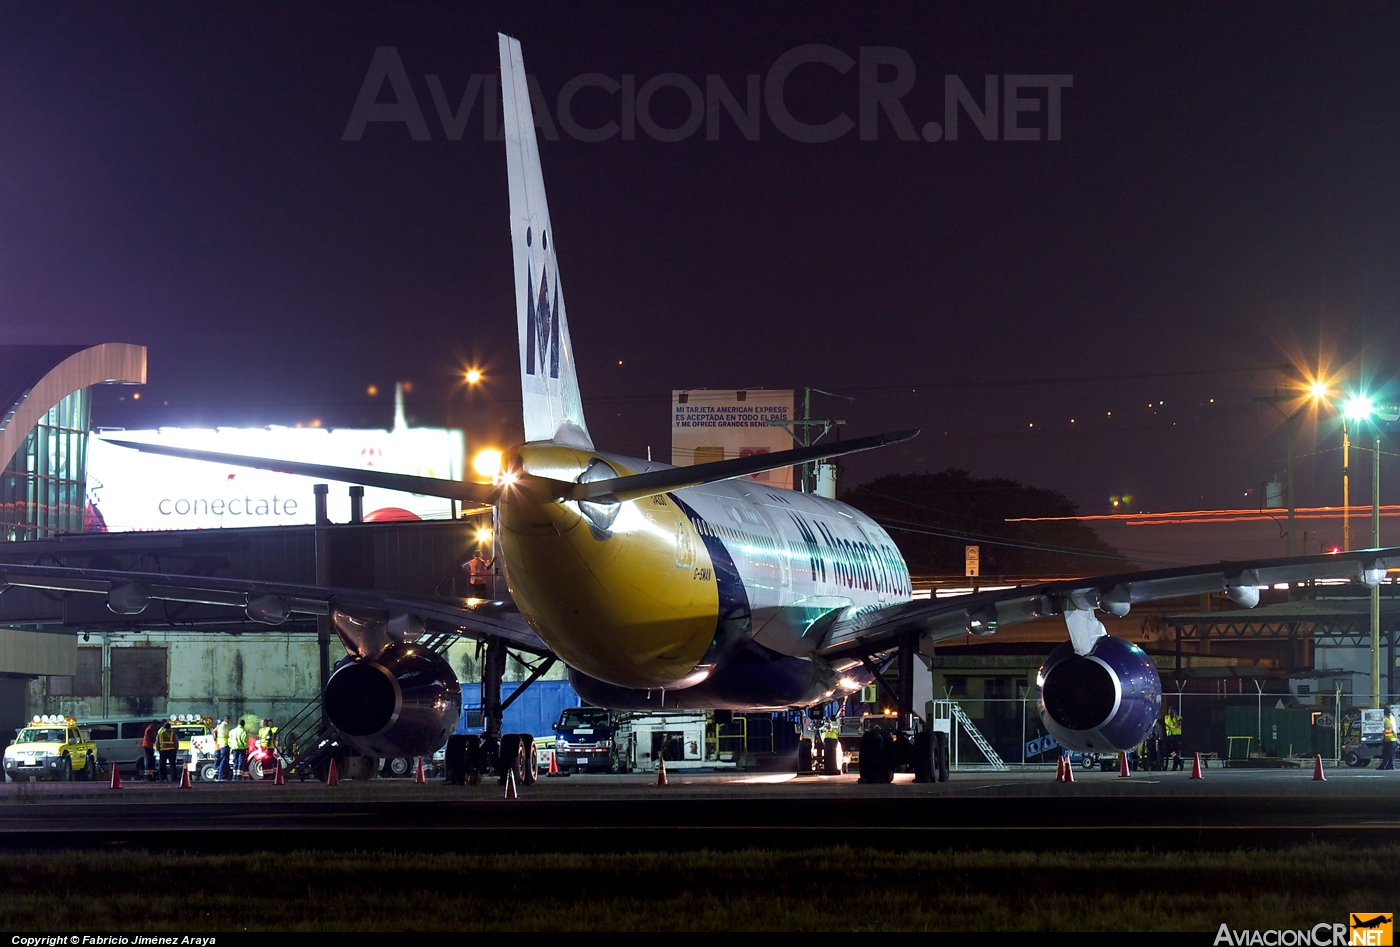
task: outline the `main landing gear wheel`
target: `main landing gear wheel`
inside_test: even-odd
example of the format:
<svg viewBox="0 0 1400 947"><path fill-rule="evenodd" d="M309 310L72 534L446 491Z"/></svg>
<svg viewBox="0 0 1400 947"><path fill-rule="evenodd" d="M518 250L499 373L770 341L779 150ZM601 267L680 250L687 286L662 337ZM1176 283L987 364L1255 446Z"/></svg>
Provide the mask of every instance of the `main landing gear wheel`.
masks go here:
<svg viewBox="0 0 1400 947"><path fill-rule="evenodd" d="M413 775L414 766L412 760L405 758L392 758L385 761L383 775L387 778L406 778Z"/></svg>
<svg viewBox="0 0 1400 947"><path fill-rule="evenodd" d="M505 786L508 772L513 772L515 776L515 782L517 786L523 785L522 742L520 734L503 734L500 739L497 771L500 785Z"/></svg>
<svg viewBox="0 0 1400 947"><path fill-rule="evenodd" d="M534 785L538 777L538 762L533 737L529 734L520 734L522 744L523 776L522 784L526 786Z"/></svg>
<svg viewBox="0 0 1400 947"><path fill-rule="evenodd" d="M840 775L842 768L842 753L839 739L832 737L823 738L822 767L822 776L833 776Z"/></svg>
<svg viewBox="0 0 1400 947"><path fill-rule="evenodd" d="M798 774L806 774L812 772L813 754L813 741L809 738L803 738L798 742L796 770Z"/></svg>

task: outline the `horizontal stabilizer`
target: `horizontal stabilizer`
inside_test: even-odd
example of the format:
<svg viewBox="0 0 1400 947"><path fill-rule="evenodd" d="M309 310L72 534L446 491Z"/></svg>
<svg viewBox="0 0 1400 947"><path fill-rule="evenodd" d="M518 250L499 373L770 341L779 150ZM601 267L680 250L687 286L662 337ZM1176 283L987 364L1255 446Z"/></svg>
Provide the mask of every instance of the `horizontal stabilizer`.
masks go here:
<svg viewBox="0 0 1400 947"><path fill-rule="evenodd" d="M841 442L837 442L696 465L670 468L616 478L580 483L556 483L556 496L561 499L601 502L616 502L630 500L692 486L742 477L766 471L877 448L909 440L920 432L915 429Z"/></svg>
<svg viewBox="0 0 1400 947"><path fill-rule="evenodd" d="M499 488L491 485L363 469L341 467L207 451L163 445L108 439L108 443L145 452L180 458L270 471L456 500L466 503L490 505L495 503Z"/></svg>

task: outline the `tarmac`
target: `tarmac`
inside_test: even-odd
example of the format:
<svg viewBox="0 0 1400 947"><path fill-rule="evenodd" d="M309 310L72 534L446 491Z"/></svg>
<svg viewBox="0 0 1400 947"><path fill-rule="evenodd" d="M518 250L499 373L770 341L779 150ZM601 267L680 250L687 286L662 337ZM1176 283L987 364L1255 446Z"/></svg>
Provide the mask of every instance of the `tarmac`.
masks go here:
<svg viewBox="0 0 1400 947"><path fill-rule="evenodd" d="M0 850L133 849L193 851L284 851L304 849L491 852L510 851L664 851L758 847L792 849L844 844L893 850L996 849L1217 849L1291 846L1315 841L1357 845L1400 844L1400 773L1329 768L1325 781L1313 781L1311 767L1276 770L1208 769L1200 781L1183 772L1137 772L1125 779L1114 773L1076 772L1074 784L1057 784L1052 771L957 772L944 784L914 784L910 775L897 775L892 785L862 785L855 776L827 777L772 773L677 773L661 788L653 775L607 775L542 778L509 800L494 779L473 788L380 779L329 786L318 783L196 783L191 789L129 780L117 791L102 783L6 783L0 787Z"/></svg>

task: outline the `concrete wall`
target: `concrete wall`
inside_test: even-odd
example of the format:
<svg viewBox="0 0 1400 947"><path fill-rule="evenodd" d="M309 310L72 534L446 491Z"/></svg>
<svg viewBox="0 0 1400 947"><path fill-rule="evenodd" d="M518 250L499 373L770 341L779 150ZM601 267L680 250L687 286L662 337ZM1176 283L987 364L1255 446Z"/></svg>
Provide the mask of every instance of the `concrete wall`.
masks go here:
<svg viewBox="0 0 1400 947"><path fill-rule="evenodd" d="M47 697L45 678L38 678L27 686L25 717L38 713L66 713L81 719L115 716L161 716L186 712L212 716L251 714L285 722L318 696L320 675L316 635L302 632L267 632L232 635L215 633L154 631L91 636L89 641L78 640L78 636L44 636L64 639L72 652L61 673L73 674L77 647L103 648L103 697ZM111 693L111 653L118 648L153 647L166 648L167 695L137 698ZM463 684L481 681L475 641L463 641L450 646L445 657ZM507 662L504 680L521 681L530 674L528 668L513 657ZM543 678L556 681L567 676L564 666L558 662ZM344 656L339 644L332 641L332 663Z"/></svg>

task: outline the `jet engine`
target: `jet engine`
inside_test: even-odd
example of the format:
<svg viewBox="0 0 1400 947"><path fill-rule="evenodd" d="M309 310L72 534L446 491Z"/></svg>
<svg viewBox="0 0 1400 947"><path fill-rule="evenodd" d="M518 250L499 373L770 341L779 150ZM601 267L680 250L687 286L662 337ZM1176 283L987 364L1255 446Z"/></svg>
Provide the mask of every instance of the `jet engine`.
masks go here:
<svg viewBox="0 0 1400 947"><path fill-rule="evenodd" d="M1038 674L1038 709L1045 728L1065 749L1098 752L1121 750L1138 746L1159 717L1162 692L1161 681L1151 660L1138 646L1110 636L1100 636L1088 655L1078 655L1069 641L1059 646L1049 655Z"/></svg>
<svg viewBox="0 0 1400 947"><path fill-rule="evenodd" d="M365 756L391 758L429 756L445 743L460 719L461 688L449 664L439 655L419 645L391 641L371 657L343 659L331 676L324 693L324 706L327 719L356 751Z"/></svg>

